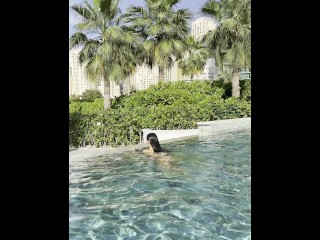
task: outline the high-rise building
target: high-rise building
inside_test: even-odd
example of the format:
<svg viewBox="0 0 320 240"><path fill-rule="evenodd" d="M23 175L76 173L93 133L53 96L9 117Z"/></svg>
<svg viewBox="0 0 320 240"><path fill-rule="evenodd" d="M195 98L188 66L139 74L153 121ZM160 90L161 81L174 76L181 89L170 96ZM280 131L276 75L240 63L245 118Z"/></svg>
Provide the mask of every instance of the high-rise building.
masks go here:
<svg viewBox="0 0 320 240"><path fill-rule="evenodd" d="M153 68L151 68L145 64L142 65L137 67L134 73L127 77L121 84L117 85L121 89L123 93L127 93L134 90L143 90L148 88L152 85L158 84L159 73L159 69L158 65L153 66ZM178 63L176 62L170 67L166 67L164 70L164 82L174 82L182 79L182 76L181 71L178 67Z"/></svg>
<svg viewBox="0 0 320 240"><path fill-rule="evenodd" d="M204 36L207 32L216 28L217 26L217 22L214 18L210 17L201 17L191 22L192 28L191 26L192 35L194 38L199 39Z"/></svg>
<svg viewBox="0 0 320 240"><path fill-rule="evenodd" d="M157 64L152 68L144 64L137 67L134 73L129 76L125 79L116 83L113 81L110 82L110 94L111 98L116 97L134 90L143 90L148 88L152 85L158 84L159 72L159 68ZM95 89L99 90L103 95L104 91L104 81L99 81L96 83L87 80L86 75L85 77L84 67L80 65L78 58L80 50L76 49L72 49L69 54L69 96L73 95L81 95L85 90L90 89ZM172 66L164 69L164 82L174 82L182 79L181 71L178 67L178 63L174 62Z"/></svg>
<svg viewBox="0 0 320 240"><path fill-rule="evenodd" d="M150 86L158 83L158 81L159 71L157 66L155 66L152 68L148 67L148 66L144 64L142 65L137 67L134 73L129 76L127 80L129 80L130 84L131 87L136 90L142 90L146 89Z"/></svg>
<svg viewBox="0 0 320 240"><path fill-rule="evenodd" d="M79 55L80 49L73 49L69 51L69 96L74 95L81 95L84 91L94 89L96 89L102 91L99 89L102 84L99 82L95 82L89 81L85 75L84 67L81 65L78 59Z"/></svg>
<svg viewBox="0 0 320 240"><path fill-rule="evenodd" d="M217 22L214 18L208 17L202 17L195 20L191 23L192 29L192 36L196 39L200 40L207 32L216 28L217 26ZM194 79L203 80L204 80L208 79L213 80L217 73L217 69L215 65L215 60L216 59L212 58L207 60L206 64L202 73L200 74L194 75Z"/></svg>
<svg viewBox="0 0 320 240"><path fill-rule="evenodd" d="M136 68L135 72L119 83L110 82L110 92L111 98L127 93L133 90L143 90L149 88L150 86L158 83L159 73L159 68L156 64L153 68L151 68L144 64ZM86 89L98 89L103 95L104 91L104 83L102 80L95 83L88 80L85 75L84 67L79 62L78 58L80 49L72 49L69 53L69 96L74 95L81 95ZM199 39L209 31L217 27L217 23L214 18L206 17L202 17L195 20L191 23L192 27L192 36ZM178 62L176 62L170 67L164 69L164 82L173 82L184 79L187 80L189 76L182 76L181 70L178 66ZM213 79L217 72L214 59L208 59L205 67L202 73L194 76L194 79Z"/></svg>
<svg viewBox="0 0 320 240"><path fill-rule="evenodd" d="M120 84L116 84L114 81L110 81L110 97L113 98L121 95L121 86Z"/></svg>
<svg viewBox="0 0 320 240"><path fill-rule="evenodd" d="M180 68L178 66L178 62L175 61L173 65L171 67L165 68L165 74L164 81L167 82L174 82L180 80L182 80L182 72Z"/></svg>

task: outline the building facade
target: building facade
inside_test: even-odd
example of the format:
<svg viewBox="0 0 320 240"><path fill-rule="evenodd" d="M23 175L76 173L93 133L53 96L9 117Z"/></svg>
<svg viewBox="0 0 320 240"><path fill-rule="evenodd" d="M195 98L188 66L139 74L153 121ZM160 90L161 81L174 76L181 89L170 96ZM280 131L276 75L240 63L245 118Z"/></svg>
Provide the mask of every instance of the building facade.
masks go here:
<svg viewBox="0 0 320 240"><path fill-rule="evenodd" d="M192 35L194 38L199 39L204 36L207 32L216 28L217 26L217 22L214 18L208 17L201 17L191 22L191 29Z"/></svg>
<svg viewBox="0 0 320 240"><path fill-rule="evenodd" d="M153 68L151 68L144 64L136 68L135 72L119 83L110 82L110 94L112 98L128 93L134 90L143 90L148 88L152 85L158 84L159 72L159 68L156 64ZM78 60L79 49L72 49L69 54L69 96L74 95L81 95L86 89L98 89L103 95L104 89L104 84L102 80L95 83L88 81L85 76L84 69L80 64ZM191 24L191 33L194 38L199 39L205 35L209 30L213 30L217 25L216 21L212 18L208 17L202 17L195 20ZM171 67L165 68L164 75L164 82L174 82L180 80L186 80L190 79L190 76L183 76L181 70L178 66L178 62L175 62ZM215 60L212 58L207 60L204 70L201 74L194 75L194 79L203 80L208 79L213 80L217 73L217 70L215 66Z"/></svg>
<svg viewBox="0 0 320 240"><path fill-rule="evenodd" d="M191 26L191 30L192 36L196 39L200 40L207 32L216 28L217 26L217 22L214 18L208 17L202 17L192 21ZM201 80L207 80L205 79L213 80L214 78L217 74L217 69L215 65L215 60L216 59L212 58L207 60L205 67L202 73L194 75L194 79ZM183 78L185 79L189 78L187 76Z"/></svg>
<svg viewBox="0 0 320 240"><path fill-rule="evenodd" d="M104 92L100 90L103 85L101 82L93 82L88 80L85 74L84 68L80 63L78 59L79 54L80 50L78 49L73 49L69 51L69 97L72 95L81 95L84 91L89 90L96 89L94 90L99 90L102 94Z"/></svg>
<svg viewBox="0 0 320 240"><path fill-rule="evenodd" d="M134 90L143 90L147 89L152 85L158 84L159 72L159 67L156 65L151 68L145 64L137 67L134 73L127 77L122 83L118 84L114 84L113 87L118 89L116 93L115 91L112 96L118 96L121 94L126 94ZM174 82L182 79L181 71L178 67L178 63L176 61L172 66L164 69L164 82Z"/></svg>

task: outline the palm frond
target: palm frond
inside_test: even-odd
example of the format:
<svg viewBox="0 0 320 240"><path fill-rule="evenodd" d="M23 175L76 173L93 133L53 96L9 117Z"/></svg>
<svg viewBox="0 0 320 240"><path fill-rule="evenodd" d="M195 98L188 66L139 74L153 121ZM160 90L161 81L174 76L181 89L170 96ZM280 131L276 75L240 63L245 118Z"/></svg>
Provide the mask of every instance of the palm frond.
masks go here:
<svg viewBox="0 0 320 240"><path fill-rule="evenodd" d="M109 16L109 19L112 19L116 17L116 16L121 14L121 10L120 9L118 6L119 0L113 0L111 5L110 10L111 11L107 12L107 16Z"/></svg>
<svg viewBox="0 0 320 240"><path fill-rule="evenodd" d="M208 0L201 8L201 12L205 15L209 16L213 16L220 20L222 12L220 11L222 10L221 7L220 3L219 3L214 0Z"/></svg>
<svg viewBox="0 0 320 240"><path fill-rule="evenodd" d="M177 40L173 39L172 41L171 39L171 44L175 51L180 53L184 53L186 49L186 44L182 41L181 40Z"/></svg>
<svg viewBox="0 0 320 240"><path fill-rule="evenodd" d="M99 54L103 56L112 57L112 51L113 53L112 45L108 42L103 42L100 47L99 50Z"/></svg>
<svg viewBox="0 0 320 240"><path fill-rule="evenodd" d="M180 2L182 1L180 0L165 0L167 6L168 4L171 8L174 4L175 5Z"/></svg>
<svg viewBox="0 0 320 240"><path fill-rule="evenodd" d="M71 6L72 11L81 17L82 21L94 20L95 19L95 15L90 9L85 6L79 5L81 4L78 4Z"/></svg>
<svg viewBox="0 0 320 240"><path fill-rule="evenodd" d="M147 40L144 42L143 41L143 46L146 51L149 52L153 49L154 49L155 44L154 43L153 41Z"/></svg>
<svg viewBox="0 0 320 240"><path fill-rule="evenodd" d="M100 2L99 6L101 11L101 12L106 13L107 13L107 16L109 12L110 14L111 6L113 1L117 2L119 1L112 0L114 1L110 0L93 0L96 2ZM116 4L117 7L117 3L113 3Z"/></svg>
<svg viewBox="0 0 320 240"><path fill-rule="evenodd" d="M80 32L77 32L73 34L70 38L70 49L77 47L80 47L84 45L88 42L88 39L86 35Z"/></svg>
<svg viewBox="0 0 320 240"><path fill-rule="evenodd" d="M84 63L88 62L98 53L99 45L100 47L100 42L95 40L89 39L85 44L81 51L80 52L79 56L79 60L81 64Z"/></svg>
<svg viewBox="0 0 320 240"><path fill-rule="evenodd" d="M104 31L105 36L104 36L107 41L111 41L112 42L117 41L121 41L123 34L123 32L121 28L122 27L116 26L112 27L110 27Z"/></svg>
<svg viewBox="0 0 320 240"><path fill-rule="evenodd" d="M99 26L95 23L97 22L89 21L91 22L85 22L76 24L74 27L76 30L85 32L89 32L89 31L93 32L97 32L99 30Z"/></svg>
<svg viewBox="0 0 320 240"><path fill-rule="evenodd" d="M161 41L158 45L158 51L160 51L161 55L169 55L171 54L173 49L171 43L172 42L168 40L165 40Z"/></svg>

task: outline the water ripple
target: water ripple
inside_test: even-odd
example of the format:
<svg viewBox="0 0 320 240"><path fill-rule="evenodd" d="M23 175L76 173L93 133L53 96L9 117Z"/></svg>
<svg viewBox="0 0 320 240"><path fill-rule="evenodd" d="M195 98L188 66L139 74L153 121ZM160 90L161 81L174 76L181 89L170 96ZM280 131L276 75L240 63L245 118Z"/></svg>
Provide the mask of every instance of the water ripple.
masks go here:
<svg viewBox="0 0 320 240"><path fill-rule="evenodd" d="M251 167L250 130L245 130L188 139L180 142L162 145L169 150L165 165L160 161L144 155L139 152L127 152L78 161L69 162L69 179L69 239L131 239L162 239L238 239L247 240L251 239Z"/></svg>

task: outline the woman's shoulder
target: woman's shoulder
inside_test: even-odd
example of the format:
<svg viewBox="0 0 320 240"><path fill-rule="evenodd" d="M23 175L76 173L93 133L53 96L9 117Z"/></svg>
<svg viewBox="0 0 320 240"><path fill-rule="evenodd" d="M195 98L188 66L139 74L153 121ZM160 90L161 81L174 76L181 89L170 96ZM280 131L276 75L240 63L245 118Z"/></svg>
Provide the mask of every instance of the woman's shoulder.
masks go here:
<svg viewBox="0 0 320 240"><path fill-rule="evenodd" d="M142 152L143 153L147 155L152 155L155 153L149 149L143 149Z"/></svg>
<svg viewBox="0 0 320 240"><path fill-rule="evenodd" d="M169 155L167 154L169 153L165 152L161 151L163 152L155 152L153 155L154 157L159 158L165 157Z"/></svg>

